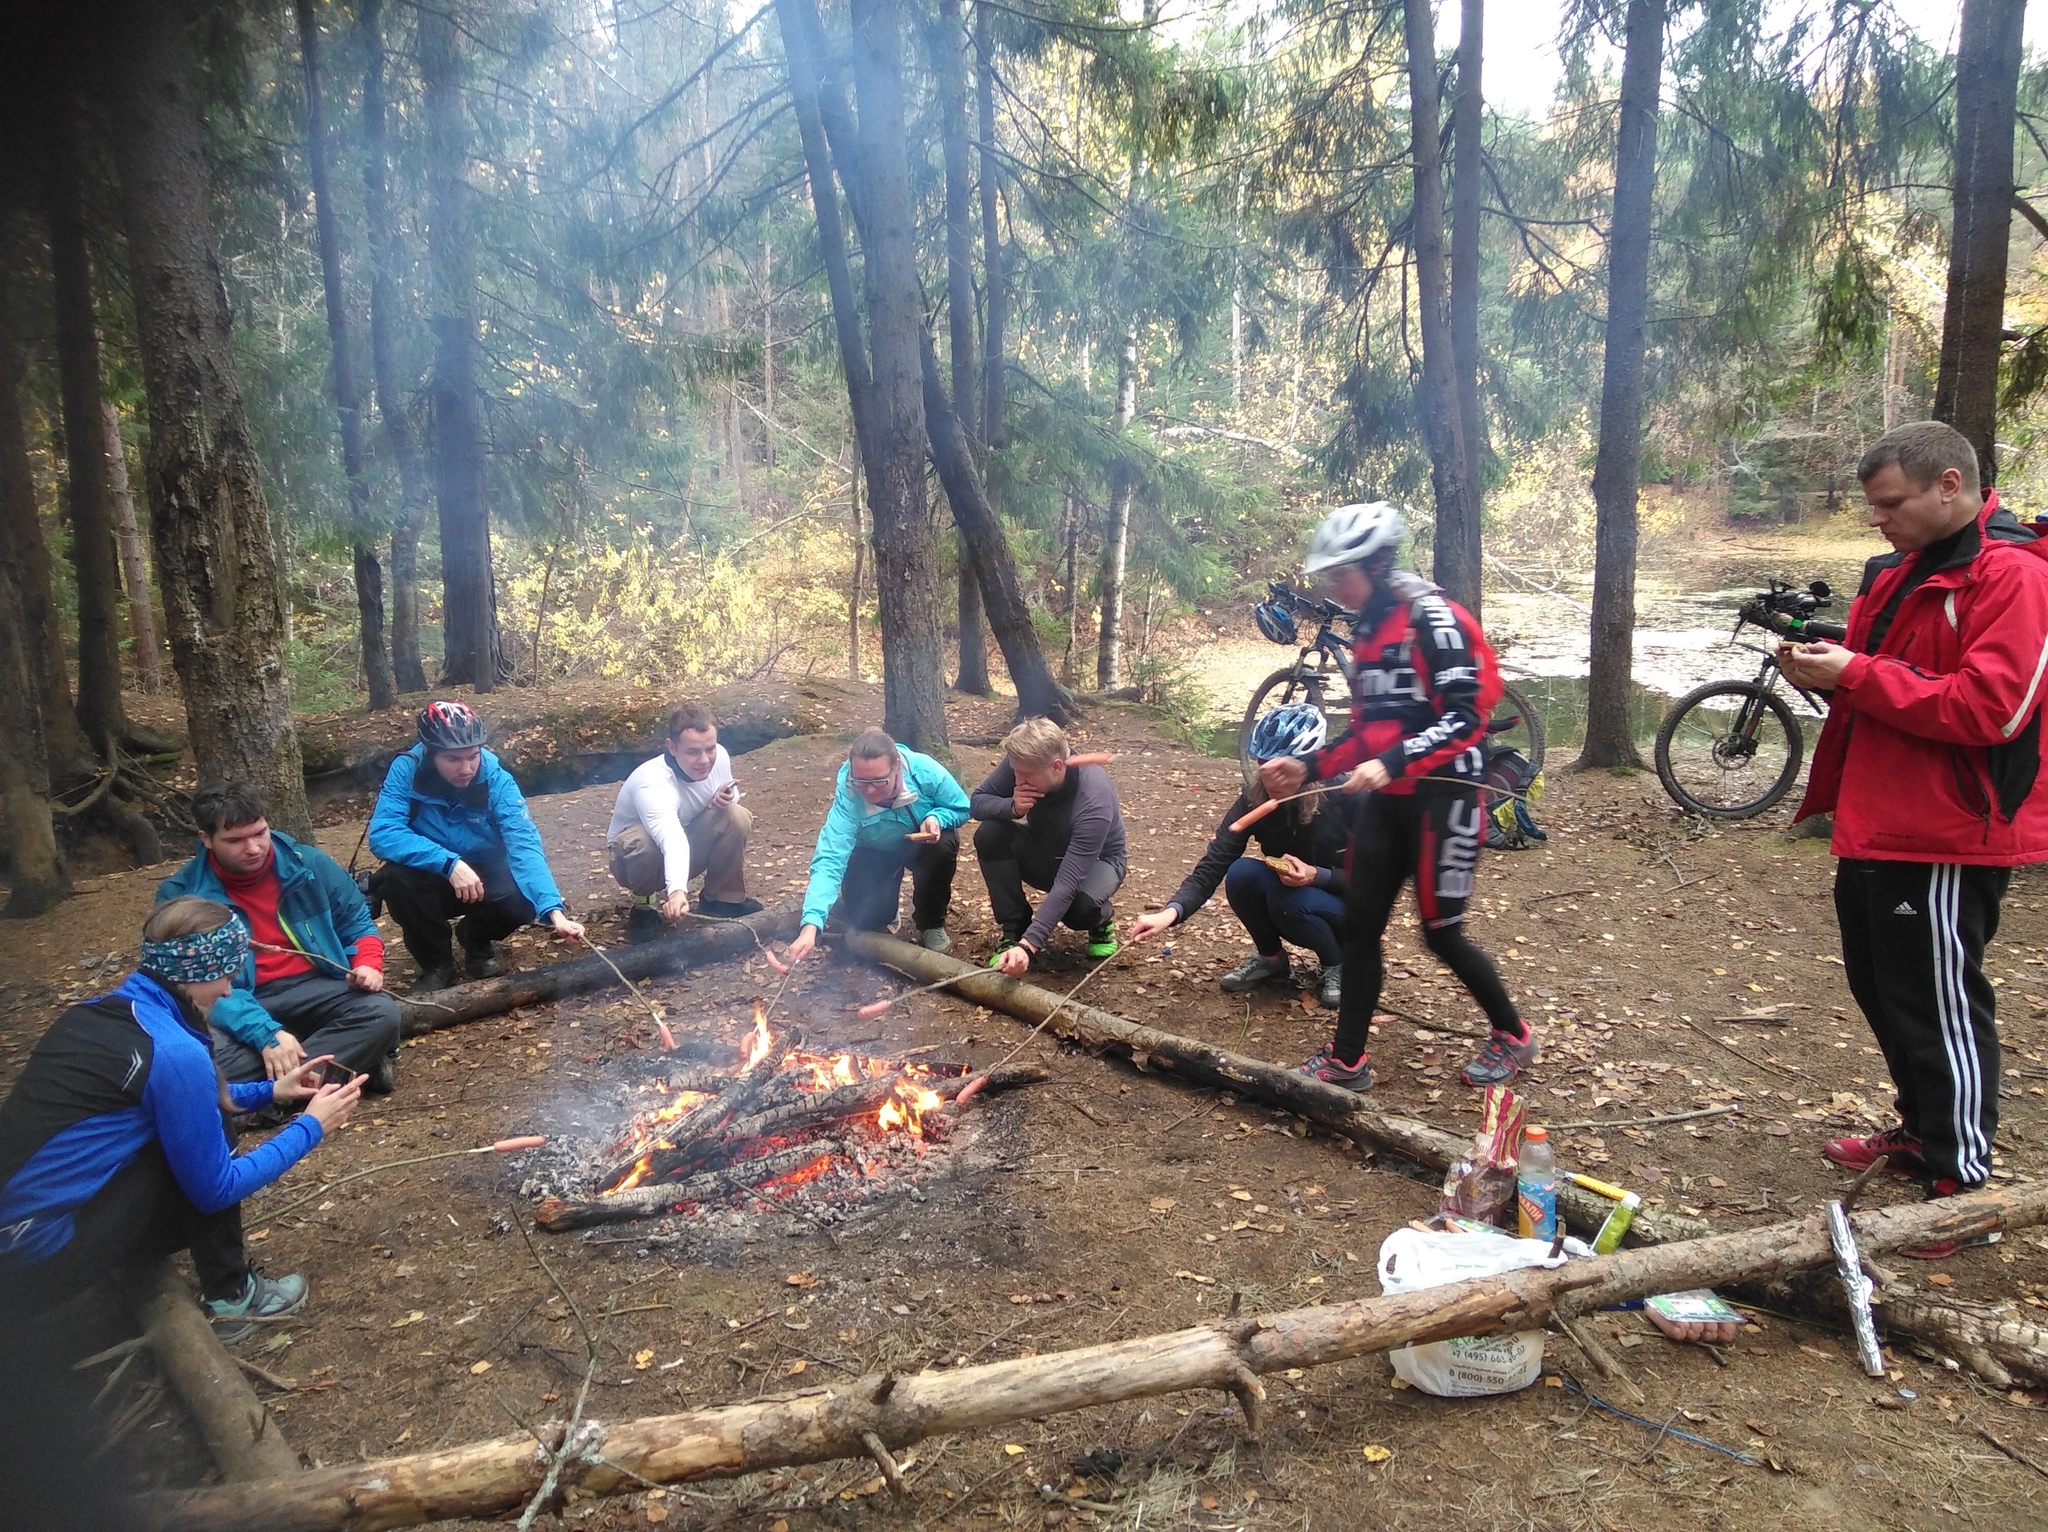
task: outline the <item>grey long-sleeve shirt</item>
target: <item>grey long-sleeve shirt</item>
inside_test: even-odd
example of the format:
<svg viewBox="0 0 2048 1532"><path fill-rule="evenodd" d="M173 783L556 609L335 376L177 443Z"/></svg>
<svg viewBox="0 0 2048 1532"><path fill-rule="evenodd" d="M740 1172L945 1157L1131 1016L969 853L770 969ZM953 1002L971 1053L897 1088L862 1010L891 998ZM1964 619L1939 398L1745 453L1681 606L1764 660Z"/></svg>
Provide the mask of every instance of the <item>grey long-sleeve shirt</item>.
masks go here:
<svg viewBox="0 0 2048 1532"><path fill-rule="evenodd" d="M1067 911L1081 884L1098 862L1109 862L1122 876L1128 869L1127 837L1114 786L1103 767L1070 767L1061 788L1034 803L1027 815L1026 834L1059 860L1057 871L1024 939L1034 950L1042 950ZM1015 820L1015 773L1006 756L970 795L974 817L986 821Z"/></svg>

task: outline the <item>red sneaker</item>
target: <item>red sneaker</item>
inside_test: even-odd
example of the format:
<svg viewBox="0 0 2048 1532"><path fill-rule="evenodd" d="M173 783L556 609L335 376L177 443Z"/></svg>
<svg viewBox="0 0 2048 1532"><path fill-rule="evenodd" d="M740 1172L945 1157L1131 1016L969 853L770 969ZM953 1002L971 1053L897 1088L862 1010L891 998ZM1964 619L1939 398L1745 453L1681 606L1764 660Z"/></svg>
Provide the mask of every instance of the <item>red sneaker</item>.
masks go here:
<svg viewBox="0 0 2048 1532"><path fill-rule="evenodd" d="M1968 1248L1991 1245L2001 1241L2001 1232L1992 1231L1969 1239L1942 1241L1919 1247L1902 1249L1900 1253L1909 1258L1926 1261L1945 1260ZM1980 1189L1980 1187L1966 1186L1952 1178L1934 1178L1927 1182L1929 1201Z"/></svg>
<svg viewBox="0 0 2048 1532"><path fill-rule="evenodd" d="M1910 1178L1925 1170L1921 1142L1902 1127L1894 1127L1866 1137L1848 1137L1828 1141L1823 1148L1824 1156L1840 1167L1858 1173L1869 1168L1881 1156L1889 1156L1887 1170L1892 1174Z"/></svg>

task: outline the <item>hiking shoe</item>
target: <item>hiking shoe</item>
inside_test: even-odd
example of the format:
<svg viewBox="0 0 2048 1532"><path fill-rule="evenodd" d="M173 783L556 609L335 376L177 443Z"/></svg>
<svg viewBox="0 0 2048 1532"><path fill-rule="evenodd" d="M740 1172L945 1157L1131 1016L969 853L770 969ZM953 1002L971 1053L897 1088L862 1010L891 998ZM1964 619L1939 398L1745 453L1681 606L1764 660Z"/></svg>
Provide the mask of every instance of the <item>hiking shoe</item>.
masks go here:
<svg viewBox="0 0 2048 1532"><path fill-rule="evenodd" d="M1085 950L1088 957L1100 960L1112 957L1121 949L1115 934L1113 921L1108 921L1091 931Z"/></svg>
<svg viewBox="0 0 2048 1532"><path fill-rule="evenodd" d="M1325 1008L1334 1010L1339 1008L1341 999L1341 964L1323 966L1317 981L1317 994L1319 1003Z"/></svg>
<svg viewBox="0 0 2048 1532"><path fill-rule="evenodd" d="M994 968L999 966L1004 953L1010 948L1019 945L1024 933L1023 928L1013 932L1008 930L1003 931L987 962L987 967Z"/></svg>
<svg viewBox="0 0 2048 1532"><path fill-rule="evenodd" d="M488 941L475 946L464 945L464 970L467 978L474 980L497 976L502 970L502 965L497 956L494 944Z"/></svg>
<svg viewBox="0 0 2048 1532"><path fill-rule="evenodd" d="M258 1328L258 1321L282 1318L297 1313L305 1304L308 1292L307 1280L301 1275L290 1274L274 1280L251 1271L242 1295L236 1299L204 1299L203 1306L219 1340L225 1345L233 1345L246 1338Z"/></svg>
<svg viewBox="0 0 2048 1532"><path fill-rule="evenodd" d="M431 994L454 987L457 982L453 962L422 970L408 992L413 995Z"/></svg>
<svg viewBox="0 0 2048 1532"><path fill-rule="evenodd" d="M1925 1261L1945 1260L1968 1248L1986 1246L2000 1242L2001 1234L1997 1231L1990 1231L1970 1238L1935 1242L1924 1246L1901 1249L1900 1253L1909 1258ZM1967 1186L1951 1178L1929 1178L1926 1183L1928 1200L1936 1200L1982 1189L1981 1185Z"/></svg>
<svg viewBox="0 0 2048 1532"><path fill-rule="evenodd" d="M729 901L705 899L700 902L699 908L702 913L721 919L737 919L760 912L765 908L761 901L748 897L738 901Z"/></svg>
<svg viewBox="0 0 2048 1532"><path fill-rule="evenodd" d="M1348 1065L1339 1060L1333 1043L1326 1045L1318 1054L1298 1067L1297 1071L1318 1080L1362 1093L1370 1090L1374 1082L1369 1060L1369 1053L1362 1052L1356 1061Z"/></svg>
<svg viewBox="0 0 2048 1532"><path fill-rule="evenodd" d="M924 949L941 954L951 953L953 945L950 935L943 926L922 929L919 933L919 943Z"/></svg>
<svg viewBox="0 0 2048 1532"><path fill-rule="evenodd" d="M1829 1141L1822 1147L1824 1156L1839 1167L1859 1173L1869 1168L1881 1156L1888 1156L1887 1170L1892 1174L1910 1178L1925 1171L1921 1142L1900 1125L1866 1137L1847 1137Z"/></svg>
<svg viewBox="0 0 2048 1532"><path fill-rule="evenodd" d="M1218 982L1220 991L1227 994L1244 993L1267 983L1286 979L1292 970L1285 952L1271 956L1256 953L1222 976Z"/></svg>
<svg viewBox="0 0 2048 1532"><path fill-rule="evenodd" d="M395 1092L397 1053L391 1053L379 1057L368 1071L364 1081L364 1091L374 1095L389 1095Z"/></svg>
<svg viewBox="0 0 2048 1532"><path fill-rule="evenodd" d="M629 944L640 944L655 940L663 935L665 924L659 910L647 904L637 904L630 909L627 924L627 935Z"/></svg>
<svg viewBox="0 0 2048 1532"><path fill-rule="evenodd" d="M1504 1084L1514 1079L1520 1072L1536 1063L1540 1055L1540 1049L1532 1032L1526 1041L1517 1043L1495 1031L1477 1058L1462 1068L1461 1077L1466 1084L1477 1087Z"/></svg>

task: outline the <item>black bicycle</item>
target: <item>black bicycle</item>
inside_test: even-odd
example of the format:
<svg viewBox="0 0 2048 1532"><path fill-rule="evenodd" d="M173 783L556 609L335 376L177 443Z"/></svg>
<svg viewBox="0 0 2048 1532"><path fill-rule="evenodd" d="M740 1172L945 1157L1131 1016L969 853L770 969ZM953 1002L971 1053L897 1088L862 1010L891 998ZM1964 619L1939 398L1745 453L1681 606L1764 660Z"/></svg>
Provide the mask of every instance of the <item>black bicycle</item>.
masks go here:
<svg viewBox="0 0 2048 1532"><path fill-rule="evenodd" d="M1259 717L1274 709L1306 701L1326 714L1330 739L1338 737L1349 725L1349 690L1341 660L1351 649L1352 615L1337 604L1308 595L1282 583L1269 583L1269 597L1254 608L1254 618L1263 636L1274 643L1298 647L1296 661L1266 677L1252 695L1242 719L1239 742L1241 764L1248 787L1257 775L1257 765L1247 751ZM1487 734L1492 741L1514 748L1539 769L1544 762L1545 739L1542 718L1525 698L1509 686L1489 719ZM1303 624L1313 624L1313 637L1302 639Z"/></svg>
<svg viewBox="0 0 2048 1532"><path fill-rule="evenodd" d="M1831 605L1832 593L1826 582L1816 581L1803 590L1774 579L1769 588L1741 604L1730 642L1761 657L1756 679L1709 682L1679 698L1657 731L1654 756L1657 772L1668 793L1688 812L1724 819L1754 818L1778 802L1795 783L1804 757L1803 726L1779 688L1781 680L1816 717L1825 718L1825 703L1814 694L1783 677L1775 647L1742 641L1742 628L1753 625L1795 642L1846 637L1844 626L1815 619L1814 613Z"/></svg>

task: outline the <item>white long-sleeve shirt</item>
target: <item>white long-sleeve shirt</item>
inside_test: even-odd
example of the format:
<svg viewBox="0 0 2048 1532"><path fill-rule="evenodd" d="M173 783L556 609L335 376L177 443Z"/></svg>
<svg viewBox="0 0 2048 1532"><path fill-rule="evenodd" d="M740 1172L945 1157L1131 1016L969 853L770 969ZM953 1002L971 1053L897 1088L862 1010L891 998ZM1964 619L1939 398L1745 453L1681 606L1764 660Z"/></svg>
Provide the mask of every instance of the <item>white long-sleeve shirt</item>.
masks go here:
<svg viewBox="0 0 2048 1532"><path fill-rule="evenodd" d="M636 823L643 827L663 853L665 892L672 894L686 889L692 872L686 828L734 778L728 751L719 745L709 774L701 781L690 780L672 765L666 752L638 766L621 786L607 833L607 843Z"/></svg>

